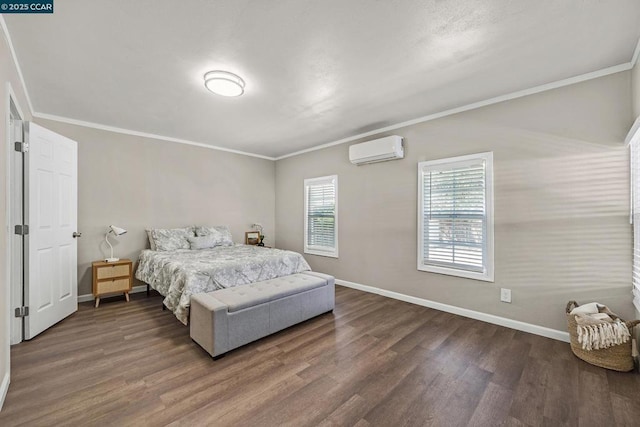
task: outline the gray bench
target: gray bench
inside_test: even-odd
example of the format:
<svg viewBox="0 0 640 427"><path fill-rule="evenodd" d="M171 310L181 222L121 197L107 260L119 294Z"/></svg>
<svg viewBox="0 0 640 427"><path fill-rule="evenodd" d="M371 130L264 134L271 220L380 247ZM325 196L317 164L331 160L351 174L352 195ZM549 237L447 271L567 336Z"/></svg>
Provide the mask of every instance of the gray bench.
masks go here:
<svg viewBox="0 0 640 427"><path fill-rule="evenodd" d="M190 337L206 350L211 356L216 357L236 348L316 316L333 310L335 303L335 284L334 277L325 274L313 272L305 272L268 280L191 296L190 311Z"/></svg>

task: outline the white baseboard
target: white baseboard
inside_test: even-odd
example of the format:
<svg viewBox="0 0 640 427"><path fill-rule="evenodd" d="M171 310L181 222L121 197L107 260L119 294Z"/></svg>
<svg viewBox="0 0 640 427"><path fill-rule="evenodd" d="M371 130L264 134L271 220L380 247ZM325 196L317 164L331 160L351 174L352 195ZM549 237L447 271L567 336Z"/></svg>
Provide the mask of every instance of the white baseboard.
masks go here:
<svg viewBox="0 0 640 427"><path fill-rule="evenodd" d="M79 295L78 298L78 303L83 302L92 301L95 299L93 295L94 294L85 294L83 295ZM139 286L134 286L130 292L131 295L131 293L135 293L146 292L147 287L145 286L147 285L141 285ZM113 294L116 295L118 294Z"/></svg>
<svg viewBox="0 0 640 427"><path fill-rule="evenodd" d="M553 329L485 313L420 298L357 283L336 279L336 284L370 293L377 294L383 296L442 311L514 329L565 342L570 342L570 338L568 332Z"/></svg>
<svg viewBox="0 0 640 427"><path fill-rule="evenodd" d="M6 372L2 381L0 384L0 411L1 411L7 394L10 382L10 373Z"/></svg>

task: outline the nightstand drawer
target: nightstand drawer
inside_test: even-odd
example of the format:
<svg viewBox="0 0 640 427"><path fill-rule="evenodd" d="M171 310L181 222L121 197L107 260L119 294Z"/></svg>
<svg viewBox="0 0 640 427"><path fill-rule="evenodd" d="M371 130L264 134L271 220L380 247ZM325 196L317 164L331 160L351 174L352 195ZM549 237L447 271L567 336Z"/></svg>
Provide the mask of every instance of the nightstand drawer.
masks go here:
<svg viewBox="0 0 640 427"><path fill-rule="evenodd" d="M97 268L97 278L98 280L102 279L129 276L129 264L123 264L119 265L107 266Z"/></svg>
<svg viewBox="0 0 640 427"><path fill-rule="evenodd" d="M122 292L130 290L130 277L120 279L100 281L96 283L96 294L102 294L116 292Z"/></svg>

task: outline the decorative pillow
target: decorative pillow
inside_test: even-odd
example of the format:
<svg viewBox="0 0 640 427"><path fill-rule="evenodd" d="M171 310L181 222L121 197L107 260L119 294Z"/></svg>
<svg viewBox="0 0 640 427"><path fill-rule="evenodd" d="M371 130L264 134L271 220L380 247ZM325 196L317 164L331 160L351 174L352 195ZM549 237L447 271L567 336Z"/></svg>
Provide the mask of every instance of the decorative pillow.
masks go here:
<svg viewBox="0 0 640 427"><path fill-rule="evenodd" d="M189 237L194 237L194 231L193 227L184 227L186 228L170 229L152 229L151 232L155 245L156 251L166 251L180 249L190 249L190 245L187 239Z"/></svg>
<svg viewBox="0 0 640 427"><path fill-rule="evenodd" d="M156 247L155 242L152 235L152 231L153 230L149 229L144 230L146 231L149 241L151 250L155 251L157 250Z"/></svg>
<svg viewBox="0 0 640 427"><path fill-rule="evenodd" d="M211 227L196 226L195 231L197 236L218 235L220 236L221 242L218 246L229 246L233 245L233 241L231 233L228 226L209 226Z"/></svg>
<svg viewBox="0 0 640 427"><path fill-rule="evenodd" d="M592 303L584 304L580 306L574 308L570 313L570 315L587 314L592 314L599 313L599 308L605 306L596 302Z"/></svg>
<svg viewBox="0 0 640 427"><path fill-rule="evenodd" d="M227 246L223 244L222 234L218 232L215 234L211 234L203 236L189 237L187 239L190 244L190 248L193 250L197 250L213 248L219 246Z"/></svg>

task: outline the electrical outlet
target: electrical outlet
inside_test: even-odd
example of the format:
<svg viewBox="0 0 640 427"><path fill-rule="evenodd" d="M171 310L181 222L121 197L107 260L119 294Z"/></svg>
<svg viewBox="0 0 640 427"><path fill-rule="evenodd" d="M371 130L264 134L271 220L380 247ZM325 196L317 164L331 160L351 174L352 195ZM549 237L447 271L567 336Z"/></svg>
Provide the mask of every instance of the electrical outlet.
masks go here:
<svg viewBox="0 0 640 427"><path fill-rule="evenodd" d="M511 303L511 290L506 288L501 288L500 299L502 302Z"/></svg>

